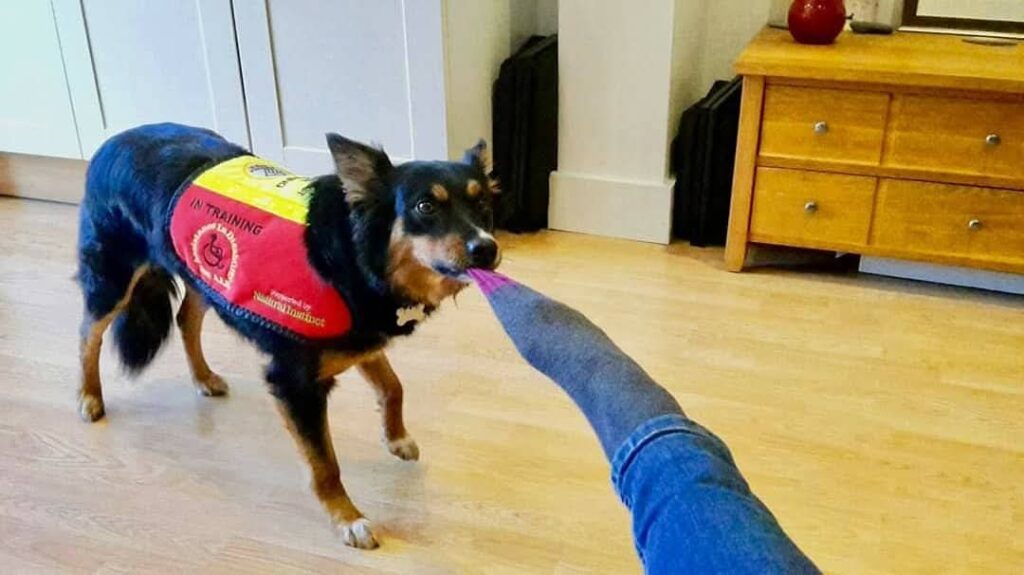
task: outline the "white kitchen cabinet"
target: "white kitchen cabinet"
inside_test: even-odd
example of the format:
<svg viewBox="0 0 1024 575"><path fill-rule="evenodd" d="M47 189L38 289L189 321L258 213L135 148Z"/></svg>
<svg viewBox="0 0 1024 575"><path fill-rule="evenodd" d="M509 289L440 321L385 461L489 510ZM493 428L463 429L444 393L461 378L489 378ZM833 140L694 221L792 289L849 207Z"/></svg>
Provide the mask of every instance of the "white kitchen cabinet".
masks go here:
<svg viewBox="0 0 1024 575"><path fill-rule="evenodd" d="M83 155L88 159L103 140L120 131L141 124L170 121L210 128L239 143L249 145L230 0L52 0L68 75L68 87L78 119L77 127Z"/></svg>
<svg viewBox="0 0 1024 575"><path fill-rule="evenodd" d="M383 145L394 161L459 158L462 150L490 132L490 85L511 46L511 4L504 0L86 0L23 0L0 3L0 154L15 153L88 160L103 141L118 132L141 124L170 121L205 127L301 173L318 174L333 169L323 136L329 131ZM77 202L76 190L65 198ZM35 158L24 167L41 165Z"/></svg>
<svg viewBox="0 0 1024 575"><path fill-rule="evenodd" d="M61 53L61 45L50 3L46 1L0 2L0 61L0 150L28 154L40 154L68 158L82 158Z"/></svg>
<svg viewBox="0 0 1024 575"><path fill-rule="evenodd" d="M380 142L395 161L414 159L444 159L447 155L445 136L445 78L441 0L341 0L330 2L310 0L235 1L235 21L254 153L280 161L301 173L324 173L333 167L325 145L325 131L335 131L356 140Z"/></svg>

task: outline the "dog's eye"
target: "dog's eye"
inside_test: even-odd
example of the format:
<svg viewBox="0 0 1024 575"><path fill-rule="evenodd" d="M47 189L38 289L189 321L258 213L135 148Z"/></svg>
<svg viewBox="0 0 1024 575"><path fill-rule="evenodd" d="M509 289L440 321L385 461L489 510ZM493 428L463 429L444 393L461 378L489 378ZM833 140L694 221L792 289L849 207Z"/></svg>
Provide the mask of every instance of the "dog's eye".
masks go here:
<svg viewBox="0 0 1024 575"><path fill-rule="evenodd" d="M423 200L416 204L415 208L420 214L425 215L432 215L436 210L436 206L434 203L427 200Z"/></svg>

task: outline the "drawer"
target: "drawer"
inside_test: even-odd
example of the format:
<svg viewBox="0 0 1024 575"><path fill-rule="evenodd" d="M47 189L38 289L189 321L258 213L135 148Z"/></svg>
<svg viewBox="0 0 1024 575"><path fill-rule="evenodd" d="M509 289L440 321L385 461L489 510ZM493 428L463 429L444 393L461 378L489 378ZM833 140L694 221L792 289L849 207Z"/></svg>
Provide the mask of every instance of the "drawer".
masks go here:
<svg viewBox="0 0 1024 575"><path fill-rule="evenodd" d="M878 165L881 157L891 95L885 93L865 92L770 85L766 91L761 136L760 155L872 165Z"/></svg>
<svg viewBox="0 0 1024 575"><path fill-rule="evenodd" d="M787 243L809 246L820 244L824 247L867 245L877 182L876 178L770 168L759 168L756 175L751 226L751 240L772 243Z"/></svg>
<svg viewBox="0 0 1024 575"><path fill-rule="evenodd" d="M879 187L871 245L888 249L930 255L966 257L982 261L1024 261L1024 193L991 189L897 180L883 180Z"/></svg>
<svg viewBox="0 0 1024 575"><path fill-rule="evenodd" d="M946 98L918 95L897 95L894 99L892 111L892 123L884 162L886 166L916 168L945 172L1007 177L1024 180L1024 103Z"/></svg>

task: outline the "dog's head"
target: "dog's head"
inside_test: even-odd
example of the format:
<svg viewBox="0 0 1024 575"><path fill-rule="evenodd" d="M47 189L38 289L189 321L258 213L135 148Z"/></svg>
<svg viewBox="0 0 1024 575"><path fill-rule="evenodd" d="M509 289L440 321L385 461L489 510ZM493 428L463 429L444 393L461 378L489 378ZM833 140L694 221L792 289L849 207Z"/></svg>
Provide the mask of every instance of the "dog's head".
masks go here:
<svg viewBox="0 0 1024 575"><path fill-rule="evenodd" d="M501 261L501 250L493 235L493 198L497 190L490 178L487 145L482 141L467 151L462 162L409 162L394 167L383 150L350 140L336 134L329 134L327 139L347 201L353 212L384 214L391 218L388 252L387 279L393 289L414 300L433 306L457 292L470 281L466 273L469 268L495 269Z"/></svg>

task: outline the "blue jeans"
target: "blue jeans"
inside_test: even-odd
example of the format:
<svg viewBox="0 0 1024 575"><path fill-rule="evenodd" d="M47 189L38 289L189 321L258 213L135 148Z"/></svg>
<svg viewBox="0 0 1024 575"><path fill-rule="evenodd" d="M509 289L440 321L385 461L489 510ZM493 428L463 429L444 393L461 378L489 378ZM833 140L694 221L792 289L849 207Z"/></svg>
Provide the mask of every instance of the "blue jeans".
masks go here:
<svg viewBox="0 0 1024 575"><path fill-rule="evenodd" d="M648 574L759 574L821 573L786 535L770 511L750 490L725 444L711 432L681 415L663 415L649 420L637 428L617 451L612 460L612 481L619 496L632 513L635 547Z"/></svg>

